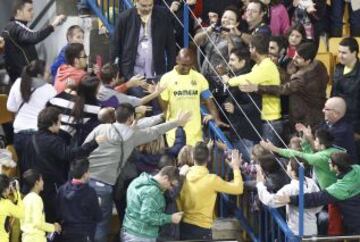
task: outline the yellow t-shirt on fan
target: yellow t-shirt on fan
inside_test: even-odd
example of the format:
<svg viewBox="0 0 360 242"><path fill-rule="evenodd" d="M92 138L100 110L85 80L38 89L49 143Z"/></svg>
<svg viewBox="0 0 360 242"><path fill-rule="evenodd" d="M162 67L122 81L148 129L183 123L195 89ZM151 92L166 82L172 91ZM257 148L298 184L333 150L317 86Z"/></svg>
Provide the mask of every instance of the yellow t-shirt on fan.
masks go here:
<svg viewBox="0 0 360 242"><path fill-rule="evenodd" d="M209 90L208 82L203 75L191 69L188 75L181 75L175 70L176 66L173 70L167 73L161 78L160 83L161 86L166 86L166 89L161 94L161 99L168 103L167 108L166 121L172 120L176 119L178 112L186 112L190 111L192 113L191 120L186 124L184 128L186 135L186 143L189 145L195 145L197 141L202 141L202 131L200 107L201 98L207 99L211 97ZM172 146L175 140L175 128L166 134L167 141L169 146Z"/></svg>

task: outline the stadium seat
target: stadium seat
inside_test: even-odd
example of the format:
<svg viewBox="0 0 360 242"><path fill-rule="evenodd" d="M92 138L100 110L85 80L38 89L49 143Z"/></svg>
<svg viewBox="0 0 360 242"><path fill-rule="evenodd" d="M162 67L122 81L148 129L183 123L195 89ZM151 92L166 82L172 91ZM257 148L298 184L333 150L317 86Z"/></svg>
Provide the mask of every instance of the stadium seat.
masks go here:
<svg viewBox="0 0 360 242"><path fill-rule="evenodd" d="M330 97L330 91L331 93L333 78L332 80L334 69L334 58L332 54L328 52L324 52L326 53L318 53L316 57L316 59L322 62L325 66L329 75L329 82L326 89L326 93L327 97Z"/></svg>
<svg viewBox="0 0 360 242"><path fill-rule="evenodd" d="M323 53L319 53L316 55L316 59L320 61L325 65L327 70L330 77L330 81L331 83L333 73L334 71L334 58L332 54L333 53L325 52Z"/></svg>
<svg viewBox="0 0 360 242"><path fill-rule="evenodd" d="M11 122L13 119L13 114L7 110L6 105L8 96L4 94L0 94L0 124L5 124L3 123Z"/></svg>
<svg viewBox="0 0 360 242"><path fill-rule="evenodd" d="M328 51L327 42L326 37L320 37L319 44L318 53L323 53Z"/></svg>

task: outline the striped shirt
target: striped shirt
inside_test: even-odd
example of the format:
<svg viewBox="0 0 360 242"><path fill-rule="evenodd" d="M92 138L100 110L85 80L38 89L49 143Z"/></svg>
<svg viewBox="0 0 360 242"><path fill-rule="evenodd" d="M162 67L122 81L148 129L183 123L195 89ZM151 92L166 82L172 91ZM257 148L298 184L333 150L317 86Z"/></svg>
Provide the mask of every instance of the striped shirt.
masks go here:
<svg viewBox="0 0 360 242"><path fill-rule="evenodd" d="M51 106L59 108L61 113L61 124L60 129L65 132L72 136L76 133L77 128L79 124L85 125L89 120L93 119L97 119L97 115L101 108L100 106L91 104L85 104L83 110L82 119L76 122L75 118L72 113L72 110L75 104L75 100L76 96L73 95L66 92L61 92L49 101L48 106Z"/></svg>

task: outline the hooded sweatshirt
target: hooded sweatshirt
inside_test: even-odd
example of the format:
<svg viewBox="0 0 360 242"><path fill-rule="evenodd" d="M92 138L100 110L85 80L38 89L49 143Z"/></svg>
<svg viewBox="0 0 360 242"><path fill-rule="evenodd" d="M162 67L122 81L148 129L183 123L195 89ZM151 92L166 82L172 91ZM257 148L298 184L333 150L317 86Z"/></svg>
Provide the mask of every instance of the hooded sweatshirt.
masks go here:
<svg viewBox="0 0 360 242"><path fill-rule="evenodd" d="M102 214L96 194L95 190L86 183L73 183L70 181L60 187L57 197L57 208L59 220L61 223L62 229L68 233L87 235L92 238L94 235L97 221L98 222L101 220Z"/></svg>
<svg viewBox="0 0 360 242"><path fill-rule="evenodd" d="M76 68L70 65L64 64L59 67L55 78L54 84L55 90L56 88L57 93L59 93L65 90L68 83L74 84L78 85L81 79L87 73L82 69Z"/></svg>
<svg viewBox="0 0 360 242"><path fill-rule="evenodd" d="M22 239L23 242L30 242L34 241L41 242L46 242L46 232L50 233L55 231L55 226L52 224L46 223L42 198L38 194L34 192L30 192L30 193L26 195L23 201L24 207L24 213L25 211L24 217L21 221Z"/></svg>
<svg viewBox="0 0 360 242"><path fill-rule="evenodd" d="M234 178L233 182L227 182L215 174L209 174L209 170L204 166L194 165L196 166L191 167L189 172L188 172L177 202L179 211L184 211L183 222L195 225L204 228L209 229L212 227L215 215L214 213L214 209L218 192L222 192L235 195L242 194L243 190L243 183L239 168L234 171Z"/></svg>
<svg viewBox="0 0 360 242"><path fill-rule="evenodd" d="M126 232L139 237L152 238L158 237L159 227L172 222L171 214L164 214L166 205L164 196L159 183L150 175L146 173L142 173L139 177L133 180L129 186L127 192L127 206L123 226Z"/></svg>
<svg viewBox="0 0 360 242"><path fill-rule="evenodd" d="M327 188L326 187L326 191L331 195L340 200L345 200L360 194L360 166L358 165L352 165L352 170L345 175L345 176L340 179L336 180L338 181Z"/></svg>

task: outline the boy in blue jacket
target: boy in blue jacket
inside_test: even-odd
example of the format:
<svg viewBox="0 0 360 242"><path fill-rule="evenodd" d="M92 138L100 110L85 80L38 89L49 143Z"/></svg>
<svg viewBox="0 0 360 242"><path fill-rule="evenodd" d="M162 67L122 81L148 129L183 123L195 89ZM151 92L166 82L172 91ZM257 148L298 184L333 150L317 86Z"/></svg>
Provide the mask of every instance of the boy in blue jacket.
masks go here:
<svg viewBox="0 0 360 242"><path fill-rule="evenodd" d="M53 78L56 76L58 68L63 64L65 64L65 50L68 45L74 43L79 43L83 44L84 42L84 30L78 25L73 25L68 28L66 36L67 38L68 43L67 45L63 47L51 66L51 74Z"/></svg>
<svg viewBox="0 0 360 242"><path fill-rule="evenodd" d="M60 187L57 198L58 217L62 227L62 232L59 241L68 242L88 242L94 241L96 223L100 221L102 217L102 213L99 204L99 202L94 189L88 185L89 175L89 161L85 158L80 160L76 160L71 164L70 175L72 179L62 186Z"/></svg>

